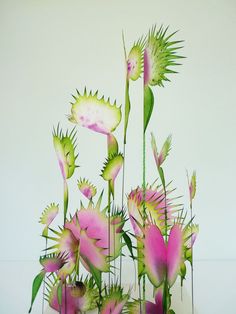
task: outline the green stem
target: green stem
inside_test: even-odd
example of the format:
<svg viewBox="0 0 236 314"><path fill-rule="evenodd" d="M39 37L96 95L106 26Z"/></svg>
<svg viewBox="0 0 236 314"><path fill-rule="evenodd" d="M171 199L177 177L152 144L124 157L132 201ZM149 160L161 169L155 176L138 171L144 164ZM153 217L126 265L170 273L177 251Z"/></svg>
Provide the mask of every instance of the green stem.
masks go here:
<svg viewBox="0 0 236 314"><path fill-rule="evenodd" d="M111 245L110 240L111 226L110 222L111 218L111 193L110 180L108 183L108 261L109 269L108 278L108 282L109 292L110 290L111 281L110 264L110 259L111 251L110 247Z"/></svg>
<svg viewBox="0 0 236 314"><path fill-rule="evenodd" d="M67 294L66 283L66 279L64 283L64 287L65 293L64 292L65 295L65 314L67 314Z"/></svg>
<svg viewBox="0 0 236 314"><path fill-rule="evenodd" d="M123 153L124 159L123 163L122 176L122 198L121 207L123 211L124 208L124 195L125 191L124 193L125 187L125 166L126 150L126 145L124 141L123 146ZM122 285L122 248L121 246L120 259L120 285ZM122 239L121 240L122 242Z"/></svg>
<svg viewBox="0 0 236 314"><path fill-rule="evenodd" d="M76 262L75 272L76 272L77 277L78 281L79 279L80 263L79 265L80 261L80 245L79 243L78 248Z"/></svg>
<svg viewBox="0 0 236 314"><path fill-rule="evenodd" d="M67 213L68 207L68 196L69 198L68 191L68 187L66 179L64 181L64 228L65 226ZM64 292L65 298L64 302L65 306L65 314L67 314L67 296L66 285L66 281L65 279L64 286Z"/></svg>
<svg viewBox="0 0 236 314"><path fill-rule="evenodd" d="M192 226L192 222L191 224L191 289L192 305L192 314L194 314L194 276L193 259L193 252L192 235L193 231ZM190 203L191 218L191 222L193 219L193 215L192 200Z"/></svg>
<svg viewBox="0 0 236 314"><path fill-rule="evenodd" d="M168 219L167 204L167 199L166 186L164 185L163 189L164 189L165 205L165 241L167 244L168 240Z"/></svg>
<svg viewBox="0 0 236 314"><path fill-rule="evenodd" d="M44 277L43 286L43 291L42 306L42 314L44 314L44 304L45 302L44 301L45 287L46 289L45 284L45 279ZM47 249L48 239L46 236L45 241L45 257L47 254Z"/></svg>
<svg viewBox="0 0 236 314"><path fill-rule="evenodd" d="M68 187L66 179L64 181L64 227L66 222L66 218L68 207Z"/></svg>
<svg viewBox="0 0 236 314"><path fill-rule="evenodd" d="M169 305L169 289L168 285L167 276L166 276L164 281L163 294L163 314L167 314L168 309Z"/></svg>
<svg viewBox="0 0 236 314"><path fill-rule="evenodd" d="M143 221L143 226L145 229L146 220L147 216L146 218L146 135L144 130L143 135L143 185L143 211L142 215ZM143 303L143 314L147 313L146 312L146 307L145 303L146 295L146 282L145 269L145 265L143 262L143 268L144 272L142 280L143 282L143 299L142 297Z"/></svg>

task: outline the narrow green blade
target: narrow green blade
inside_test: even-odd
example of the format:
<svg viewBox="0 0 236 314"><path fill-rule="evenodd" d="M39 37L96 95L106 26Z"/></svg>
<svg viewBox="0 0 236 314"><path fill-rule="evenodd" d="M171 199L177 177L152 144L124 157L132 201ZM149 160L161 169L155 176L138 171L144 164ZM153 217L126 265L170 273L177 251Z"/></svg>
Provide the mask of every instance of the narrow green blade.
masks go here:
<svg viewBox="0 0 236 314"><path fill-rule="evenodd" d="M28 313L31 313L32 307L36 297L41 285L44 278L45 274L44 272L40 272L35 278L32 285L32 292L31 305Z"/></svg>
<svg viewBox="0 0 236 314"><path fill-rule="evenodd" d="M148 85L144 87L144 134L146 130L152 114L154 103L154 96L152 91L150 87Z"/></svg>
<svg viewBox="0 0 236 314"><path fill-rule="evenodd" d="M124 233L123 231L123 238L130 252L131 256L133 259L135 258L133 252L132 242L130 238L125 231Z"/></svg>
<svg viewBox="0 0 236 314"><path fill-rule="evenodd" d="M127 77L126 81L125 98L125 112L124 129L124 144L126 144L127 137L127 133L128 123L130 111L131 106L130 104L129 87L129 80Z"/></svg>

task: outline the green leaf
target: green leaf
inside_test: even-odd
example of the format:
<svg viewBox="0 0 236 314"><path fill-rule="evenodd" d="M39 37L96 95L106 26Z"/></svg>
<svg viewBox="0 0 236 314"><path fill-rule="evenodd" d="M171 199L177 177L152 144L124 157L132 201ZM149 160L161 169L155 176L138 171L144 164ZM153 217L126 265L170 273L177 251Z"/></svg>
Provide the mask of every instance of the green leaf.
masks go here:
<svg viewBox="0 0 236 314"><path fill-rule="evenodd" d="M125 98L125 112L124 129L124 144L126 144L126 140L127 134L128 123L130 111L130 107L131 107L130 103L129 88L129 80L127 77L126 81Z"/></svg>
<svg viewBox="0 0 236 314"><path fill-rule="evenodd" d="M68 186L66 180L64 180L64 225L66 221L66 217L68 208Z"/></svg>
<svg viewBox="0 0 236 314"><path fill-rule="evenodd" d="M123 233L122 235L125 242L130 252L131 256L133 259L135 258L133 252L132 242L130 238L127 234L128 233L124 232Z"/></svg>
<svg viewBox="0 0 236 314"><path fill-rule="evenodd" d="M85 261L88 265L92 275L99 290L100 292L101 290L101 286L102 282L101 277L101 271L100 271L91 264L88 259L85 259Z"/></svg>
<svg viewBox="0 0 236 314"><path fill-rule="evenodd" d="M139 281L144 273L144 269L143 254L143 245L139 240L137 243L137 250L138 266L138 273Z"/></svg>
<svg viewBox="0 0 236 314"><path fill-rule="evenodd" d="M35 278L32 285L32 290L31 305L28 313L31 313L32 307L36 297L41 285L44 278L45 274L44 272L40 272Z"/></svg>
<svg viewBox="0 0 236 314"><path fill-rule="evenodd" d="M154 102L154 97L153 93L151 89L147 84L144 88L144 134L145 132L147 127L153 110Z"/></svg>
<svg viewBox="0 0 236 314"><path fill-rule="evenodd" d="M60 282L57 288L57 292L58 304L61 305L62 303L62 283Z"/></svg>
<svg viewBox="0 0 236 314"><path fill-rule="evenodd" d="M162 167L159 167L158 170L159 174L163 187L164 189L165 187L165 179L164 172Z"/></svg>
<svg viewBox="0 0 236 314"><path fill-rule="evenodd" d="M118 143L114 135L110 134L108 134L108 157L112 157L114 155L118 154Z"/></svg>
<svg viewBox="0 0 236 314"><path fill-rule="evenodd" d="M43 231L42 234L43 237L48 237L48 227L46 226Z"/></svg>

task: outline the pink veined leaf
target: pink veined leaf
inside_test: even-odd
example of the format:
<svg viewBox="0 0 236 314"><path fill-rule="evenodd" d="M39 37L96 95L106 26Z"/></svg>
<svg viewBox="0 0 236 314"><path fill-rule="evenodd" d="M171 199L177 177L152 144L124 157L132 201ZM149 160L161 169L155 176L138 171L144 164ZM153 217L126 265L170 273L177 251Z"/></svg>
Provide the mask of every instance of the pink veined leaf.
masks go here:
<svg viewBox="0 0 236 314"><path fill-rule="evenodd" d="M46 207L41 216L39 222L42 224L46 225L46 227L50 227L49 226L55 218L57 215L59 211L59 205L54 203L52 203Z"/></svg>
<svg viewBox="0 0 236 314"><path fill-rule="evenodd" d="M86 198L90 200L91 199L96 195L97 191L96 187L87 180L85 179L80 179L78 182L78 187L80 191Z"/></svg>
<svg viewBox="0 0 236 314"><path fill-rule="evenodd" d="M43 267L43 271L46 273L51 272L56 272L60 269L66 264L67 260L66 254L60 254L62 253L57 254L53 253L55 254L51 254L40 257L40 263Z"/></svg>
<svg viewBox="0 0 236 314"><path fill-rule="evenodd" d="M110 260L112 260L119 256L122 244L121 245L122 228L124 224L124 218L120 217L111 217L110 226L111 224L110 233L110 241L108 237L109 231L108 218L104 212L101 211L97 205L95 208L91 202L88 208L81 208L74 216L71 221L66 223L66 227L72 232L76 239L80 241L80 252L81 260L86 268L89 270L89 267L86 262L87 260L96 268L101 271L105 272L109 270L107 259L108 255L110 254ZM110 253L109 251L109 242L110 243Z"/></svg>
<svg viewBox="0 0 236 314"><path fill-rule="evenodd" d="M98 99L98 92L92 93L93 92L87 93L86 88L82 96L77 90L77 95L73 96L75 101L76 102L72 103L71 114L69 117L70 122L78 124L91 130L100 133L107 135L113 132L119 124L121 120L121 108L116 106L116 102L111 103L109 99L105 100L103 95L103 97Z"/></svg>
<svg viewBox="0 0 236 314"><path fill-rule="evenodd" d="M161 231L165 229L165 205L167 205L167 209L168 225L172 225L174 220L174 214L173 216L174 207L171 203L171 199L167 198L165 203L165 195L162 190L158 188L154 188L148 185L145 191L145 204L147 216L152 218L152 219ZM128 197L128 208L130 220L134 231L136 236L141 236L142 232L138 226L137 222L142 224L142 218L141 214L143 206L143 189L139 187L136 189L131 191Z"/></svg>
<svg viewBox="0 0 236 314"><path fill-rule="evenodd" d="M150 280L155 287L158 287L162 284L166 277L170 286L172 286L176 279L182 262L183 254L183 231L179 225L175 224L171 229L167 245L166 245L162 234L159 228L154 224L147 224L144 230L144 237L139 241L143 241L143 259L145 267L145 270Z"/></svg>
<svg viewBox="0 0 236 314"><path fill-rule="evenodd" d="M183 232L180 226L181 225L175 224L171 229L168 241L167 250L167 276L169 284L171 287L173 285L177 277L181 264L182 260L183 246Z"/></svg>
<svg viewBox="0 0 236 314"><path fill-rule="evenodd" d="M152 224L145 227L145 232L143 242L144 245L143 250L145 269L148 276L153 285L157 287L161 285L165 278L166 270L166 246L163 237L159 228L156 225Z"/></svg>
<svg viewBox="0 0 236 314"><path fill-rule="evenodd" d="M199 225L195 224L189 224L184 230L184 240L186 248L189 249L193 246L196 240L197 236L199 232Z"/></svg>
<svg viewBox="0 0 236 314"><path fill-rule="evenodd" d="M127 294L123 294L123 290L120 286L116 285L112 285L109 290L109 292L105 291L106 294L102 303L101 312L101 314L119 314L123 313L124 306L125 306L129 298L129 293Z"/></svg>
<svg viewBox="0 0 236 314"><path fill-rule="evenodd" d="M75 237L71 231L67 229L62 229L61 233L53 230L52 231L60 237L58 238L54 238L48 237L48 238L57 242L58 243L47 250L54 249L56 249L55 254L61 254L66 257L66 262L58 271L58 276L63 282L66 278L66 277L72 273L75 267L77 254L79 245L79 242Z"/></svg>
<svg viewBox="0 0 236 314"><path fill-rule="evenodd" d="M121 314L124 307L127 301L128 300L123 300L119 302L115 300L110 300L106 305L104 308L103 310L102 308L101 314L111 314L109 313L116 314Z"/></svg>
<svg viewBox="0 0 236 314"><path fill-rule="evenodd" d="M69 179L73 174L76 167L75 163L78 156L75 153L76 142L75 138L76 134L75 127L69 134L68 131L65 133L61 132L63 131L58 126L56 130L54 128L53 136L53 140L54 146L58 161L62 176L64 180Z"/></svg>
<svg viewBox="0 0 236 314"><path fill-rule="evenodd" d="M98 301L98 295L97 290L86 285L81 282L76 282L75 285L70 284L66 286L66 290L64 284L62 287L62 291L61 310L59 304L57 295L58 285L54 285L49 293L49 303L50 307L62 314L76 314L82 311L83 312L88 311L93 309L97 306L96 302Z"/></svg>
<svg viewBox="0 0 236 314"><path fill-rule="evenodd" d="M158 288L155 295L156 311L157 314L164 314L163 307L163 287L159 287L161 288Z"/></svg>
<svg viewBox="0 0 236 314"><path fill-rule="evenodd" d="M171 135L168 136L164 143L160 152L161 153L158 153L157 148L156 142L155 138L153 134L151 134L151 143L154 157L157 168L159 168L163 163L169 154L171 147Z"/></svg>
<svg viewBox="0 0 236 314"><path fill-rule="evenodd" d="M163 286L161 286L156 290L155 295L155 303L150 301L145 301L146 314L164 314L163 307ZM136 301L132 302L131 301L128 305L129 314L142 314L140 311L140 303L137 299Z"/></svg>

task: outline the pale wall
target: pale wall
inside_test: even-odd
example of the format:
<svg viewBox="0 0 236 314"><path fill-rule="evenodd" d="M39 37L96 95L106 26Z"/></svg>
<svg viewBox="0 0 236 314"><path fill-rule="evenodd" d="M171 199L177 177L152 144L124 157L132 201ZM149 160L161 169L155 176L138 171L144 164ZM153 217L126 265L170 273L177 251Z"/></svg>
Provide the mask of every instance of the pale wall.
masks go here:
<svg viewBox="0 0 236 314"><path fill-rule="evenodd" d="M25 314L29 304L32 278L40 268L36 262L44 240L40 238L41 226L37 223L44 206L53 201L62 203L62 184L52 144L51 134L53 125L60 121L62 125L71 127L64 116L70 112L71 95L77 89L82 90L86 84L89 89L96 89L120 103L124 103L124 63L121 33L123 28L128 47L154 23L170 25L170 31L180 30L176 37L185 40L183 53L186 57L176 76L172 76L172 82L154 93L158 99L149 128L157 135L159 146L169 133L173 133L173 148L167 164L167 176L174 179L173 186L179 187L178 192L187 200L185 169L196 169L198 176L198 192L195 204L196 221L200 223L200 234L195 248L196 268L196 306L198 314L217 314L236 311L233 306L236 295L234 284L236 278L235 221L236 217L235 202L235 169L236 151L234 135L236 130L235 87L235 37L236 1L150 1L26 1L0 0L0 75L1 105L0 109L1 145L0 163L1 219L0 237L1 241L0 260L1 267L0 314ZM131 96L132 104L127 151L127 171L126 192L140 183L141 179L141 125L141 108L142 102L141 81L132 87ZM105 155L105 137L79 128L78 133L79 163L81 167L74 178L74 186L79 176L86 176L99 186L104 182L98 177ZM149 157L147 171L151 182L154 178L154 164L148 142ZM184 303L179 305L177 313L190 314L189 300L186 296ZM79 203L79 195L75 187L71 203L73 210ZM33 313L41 313L39 300ZM128 266L124 270L124 278L129 274ZM121 137L121 128L116 134Z"/></svg>

